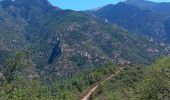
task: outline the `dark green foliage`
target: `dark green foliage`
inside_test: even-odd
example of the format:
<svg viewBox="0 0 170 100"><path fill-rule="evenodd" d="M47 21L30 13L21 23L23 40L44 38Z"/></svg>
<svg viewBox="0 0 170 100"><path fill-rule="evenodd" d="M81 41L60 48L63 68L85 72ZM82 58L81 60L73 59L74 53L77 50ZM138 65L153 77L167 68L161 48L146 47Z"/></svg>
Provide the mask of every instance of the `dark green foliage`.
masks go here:
<svg viewBox="0 0 170 100"><path fill-rule="evenodd" d="M7 100L9 99L14 100L45 100L49 99L66 100L76 100L87 87L101 80L107 75L113 73L116 67L116 66L112 64L108 64L104 66L98 67L94 69L90 68L76 75L70 76L66 78L50 81L44 81L43 78L36 76L36 73L32 73L33 70L28 70L33 66L31 62L30 57L27 52L17 52L16 55L7 61L4 67L3 75L4 79L0 81L0 99Z"/></svg>
<svg viewBox="0 0 170 100"><path fill-rule="evenodd" d="M3 67L2 73L3 77L0 82L0 99L5 100L23 100L23 99L27 100L32 98L32 99L33 100L33 98L37 99L38 99L38 95L36 93L40 92L42 87L41 86L39 82L35 80L32 80L30 76L31 76L35 75L31 72L35 69L28 70L31 68L33 68L33 66L30 59L29 53L25 52L26 51L23 51L16 53L15 57L13 57L7 60L6 64Z"/></svg>
<svg viewBox="0 0 170 100"><path fill-rule="evenodd" d="M0 84L0 98L4 100L12 99L13 100L40 100L48 99L71 100L77 100L86 88L97 82L99 82L103 79L110 74L114 73L116 66L112 64L108 64L104 66L98 67L94 69L90 68L76 75L73 75L69 77L52 81L45 81L40 78L36 77L29 77L36 74L31 74L28 69L30 68L31 63L29 57L25 52L16 53L16 57L10 60L6 64L6 69L3 73L4 77ZM117 100L130 100L128 99L137 100L165 100L169 98L170 94L170 90L169 83L170 83L169 76L169 70L170 62L169 64L170 58L168 57L162 59L158 61L150 67L145 67L141 65L129 65L125 66L124 70L118 74L115 78L100 85L100 87L90 96L91 100L99 100L103 99L110 100L116 99ZM28 74L22 73L24 72L28 72Z"/></svg>
<svg viewBox="0 0 170 100"><path fill-rule="evenodd" d="M151 70L148 76L146 76L146 77L143 81L138 84L137 89L137 96L138 94L137 98L141 100L145 99L146 100L166 100L170 98L170 77L169 79L170 71L170 57L166 57L168 58L163 58L158 61L153 65Z"/></svg>
<svg viewBox="0 0 170 100"><path fill-rule="evenodd" d="M151 42L149 39L132 34L114 24L108 23L101 19L97 19L82 12L78 12L69 10L62 10L55 7L49 4L47 0L16 0L9 3L5 0L4 2L8 4L3 7L3 3L0 3L0 31L1 29L0 38L0 51L9 52L12 54L16 51L21 49L28 50L32 53L32 60L35 65L38 72L42 74L46 77L54 78L63 76L67 76L85 69L89 66L95 68L96 66L100 66L112 61L112 62L117 63L124 63L149 64L157 58L168 53L167 46L168 45L162 46L155 42ZM5 56L0 53L1 57ZM5 58L0 58L3 62L3 59Z"/></svg>
<svg viewBox="0 0 170 100"><path fill-rule="evenodd" d="M20 53L16 53L16 57L13 58L8 60L5 66L3 66L3 71L4 69L3 73L5 74L3 74L5 78L6 82L10 84L14 82L13 81L15 80L15 76L16 78L20 73L21 75L22 70L26 68L23 68L31 65L29 64L31 63L27 62L29 58L27 54L28 53L22 52L18 52Z"/></svg>
<svg viewBox="0 0 170 100"><path fill-rule="evenodd" d="M122 63L149 64L161 56L168 54L169 52L168 46L164 44L162 45L145 37L134 35L114 24L109 23L101 19L97 19L82 12L78 12L69 10L62 10L52 6L53 5L48 4L47 0L17 0L13 1L5 0L4 2L0 1L0 55L0 70L3 74L0 81L0 99L5 100L11 99L16 100L76 100L86 88L100 81L108 75L112 74L115 70L116 65L111 64L114 63ZM137 97L144 98L148 98L144 91L150 91L148 87L152 83L160 80L166 83L169 81L164 81L166 75L163 74L167 71L162 72L156 71L152 76L158 76L153 78L142 87L139 87L140 93L136 84L142 84L141 80L145 79L145 71L143 66L127 66L124 72L122 72L114 79L107 83L102 85L96 93L90 97L96 99L95 95L104 99L128 99ZM157 90L157 88L165 93L168 91L167 84L162 84L160 81L152 85L153 90ZM19 50L28 50L32 54L31 58L26 52L13 53ZM4 63L7 57L10 57L10 60ZM161 95L162 99L168 95ZM152 96L154 98L159 92ZM146 21L141 20L142 24ZM152 90L148 97L153 93ZM138 15L143 18L147 17ZM134 96L135 92L138 96ZM133 11L137 9L130 9ZM146 11L141 14L147 13ZM112 63L107 65L106 64L112 62ZM159 77L160 74L163 77ZM103 95L104 92L105 98Z"/></svg>
<svg viewBox="0 0 170 100"><path fill-rule="evenodd" d="M87 60L88 59L84 57L79 55L74 56L70 57L70 60L76 63L76 66L83 66L86 62Z"/></svg>
<svg viewBox="0 0 170 100"><path fill-rule="evenodd" d="M119 74L116 78L111 80L111 81L104 84L100 86L99 90L94 93L93 99L96 100L139 100L168 100L170 97L170 77L169 79L170 71L169 72L170 64L170 57L166 57L159 60L154 64L149 67L137 66L129 66L125 67L124 71Z"/></svg>
<svg viewBox="0 0 170 100"><path fill-rule="evenodd" d="M53 45L55 46L53 46L51 54L49 59L48 60L48 64L52 64L57 57L58 57L61 52L61 48L59 47L59 43L55 44Z"/></svg>
<svg viewBox="0 0 170 100"><path fill-rule="evenodd" d="M113 79L109 81L104 84L100 85L99 91L98 89L97 92L94 93L95 97L93 97L93 100L128 100L132 98L133 96L134 91L135 87L136 84L143 79L144 72L145 66L144 68L141 64L140 66L136 65L132 65L130 66L126 66L124 70L125 71L123 71L114 78Z"/></svg>

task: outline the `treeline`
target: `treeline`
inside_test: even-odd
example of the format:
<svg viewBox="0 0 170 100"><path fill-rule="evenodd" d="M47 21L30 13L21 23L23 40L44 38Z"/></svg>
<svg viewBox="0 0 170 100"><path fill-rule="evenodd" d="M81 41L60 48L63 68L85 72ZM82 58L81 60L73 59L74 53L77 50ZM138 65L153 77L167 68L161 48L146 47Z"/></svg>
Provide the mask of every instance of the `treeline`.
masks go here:
<svg viewBox="0 0 170 100"><path fill-rule="evenodd" d="M44 81L44 78L36 72L36 66L32 63L31 58L29 53L25 52L19 52L13 57L7 59L0 73L0 100L77 100L85 89L95 83L100 81L108 75L114 73L118 66L113 64L108 64L98 67L94 69L89 67L89 68L76 75L74 75L60 79L56 78L55 80L49 81ZM166 57L159 60L154 64L150 66L138 65L126 65L123 71L114 78L100 85L99 89L91 96L90 100L168 100L170 97L170 57Z"/></svg>
<svg viewBox="0 0 170 100"><path fill-rule="evenodd" d="M70 76L66 78L60 79L56 79L52 81L44 81L44 78L39 75L36 71L36 66L32 63L30 55L28 52L22 51L24 52L19 52L13 57L7 60L5 64L3 66L0 77L0 99L3 100L77 100L83 91L84 90L89 86L103 79L105 76L114 72L116 68L116 65L112 64L107 64L103 66L98 67L94 69L89 67L90 68L86 70L77 75Z"/></svg>
<svg viewBox="0 0 170 100"><path fill-rule="evenodd" d="M135 95L137 95L136 99L137 98L141 100L169 100L170 98L170 57L165 57L167 58L163 58L159 60L154 64L152 66L148 74L144 79L145 80L143 80L137 84L136 88Z"/></svg>
<svg viewBox="0 0 170 100"><path fill-rule="evenodd" d="M126 66L125 71L121 72L117 77L106 83L100 86L100 88L91 96L91 100L169 100L170 98L170 57L166 57L157 61L153 64L150 66L135 65L131 66Z"/></svg>

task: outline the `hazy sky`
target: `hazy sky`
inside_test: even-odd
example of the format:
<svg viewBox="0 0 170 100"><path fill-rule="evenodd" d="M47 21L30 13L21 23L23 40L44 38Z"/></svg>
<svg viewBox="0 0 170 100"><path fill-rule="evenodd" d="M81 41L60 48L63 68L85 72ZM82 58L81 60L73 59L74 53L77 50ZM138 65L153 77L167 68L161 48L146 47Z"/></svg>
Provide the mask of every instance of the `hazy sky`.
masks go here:
<svg viewBox="0 0 170 100"><path fill-rule="evenodd" d="M113 4L117 3L121 1L126 1L124 0L49 0L52 4L59 7L63 9L67 9L78 10L85 10L94 8L101 7L107 4ZM170 0L153 0L151 1L160 2L170 2Z"/></svg>

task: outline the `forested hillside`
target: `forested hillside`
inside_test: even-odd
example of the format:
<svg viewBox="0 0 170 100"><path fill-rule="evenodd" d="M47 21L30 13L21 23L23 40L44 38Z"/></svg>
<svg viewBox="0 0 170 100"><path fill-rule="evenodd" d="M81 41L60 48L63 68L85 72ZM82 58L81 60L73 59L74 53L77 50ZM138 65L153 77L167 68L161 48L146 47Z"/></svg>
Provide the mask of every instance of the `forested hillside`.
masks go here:
<svg viewBox="0 0 170 100"><path fill-rule="evenodd" d="M169 79L170 70L169 72L170 66L170 57L166 57L159 60L150 66L145 67L143 66L126 66L124 72L121 72L120 75L119 75L111 80L107 83L101 85L99 89L92 95L91 99L94 100L168 100L170 97L170 77Z"/></svg>
<svg viewBox="0 0 170 100"><path fill-rule="evenodd" d="M109 23L99 18L95 18L82 12L78 12L69 10L63 10L53 6L46 0L5 0L0 2L0 20L1 24L0 29L0 52L1 56L0 61L2 65L6 57L13 56L14 53L19 50L25 50L29 51L32 55L31 59L33 64L35 64L38 73L48 78L49 77L54 78L60 76L68 76L72 74L77 73L89 67L95 67L109 63L133 63L148 64L152 62L156 59L169 53L169 46L165 44L161 44L148 38L130 33L126 30L114 24Z"/></svg>
<svg viewBox="0 0 170 100"><path fill-rule="evenodd" d="M115 73L116 69L121 65L108 64L103 66L100 66L95 69L88 68L86 71L82 72L78 75L73 75L66 78L53 80L54 81L44 81L44 79L40 77L35 73L31 72L34 68L31 63L29 55L27 52L21 52L16 54L16 57L9 59L5 65L5 69L2 71L4 75L0 77L0 99L7 100L46 100L46 99L53 100L78 100L84 91L90 86L102 80L107 76L111 74ZM114 77L112 79L105 82L101 84L97 90L91 95L90 100L100 100L102 99L107 100L114 100L112 99L121 100L129 100L127 99L136 100L167 100L170 96L170 91L169 82L170 84L169 75L170 57L166 57L159 60L155 63L149 66L141 65L124 65L124 70L119 73Z"/></svg>
<svg viewBox="0 0 170 100"><path fill-rule="evenodd" d="M94 93L90 94L90 100L168 100L170 97L170 57L164 57L170 55L170 48L169 39L170 28L168 11L164 13L157 12L152 9L145 9L145 7L151 6L150 2L145 2L147 6L141 7L133 4L121 3L114 5L108 5L96 11L82 11L64 10L54 6L47 0L0 0L0 100L79 100L91 90L97 83L97 89L93 91ZM162 7L160 4L156 6ZM169 7L167 3L167 8Z"/></svg>
<svg viewBox="0 0 170 100"><path fill-rule="evenodd" d="M67 78L60 78L53 80L44 80L44 78L39 76L34 71L35 67L32 63L30 58L31 58L29 53L25 51L21 51L23 52L18 52L15 57L9 59L4 66L4 67L1 74L0 72L0 99L5 100L76 100L80 97L82 92L89 86L101 80L106 76L113 73L116 70L117 66L113 64L109 64L101 66L99 66L95 69L89 68L82 72L77 75L68 76Z"/></svg>
<svg viewBox="0 0 170 100"><path fill-rule="evenodd" d="M128 1L117 3L119 4L110 4L103 7L96 11L91 11L90 14L100 18L102 18L108 21L108 22L115 23L131 32L149 37L155 40L155 39L160 41L163 42L169 42L169 27L170 29L168 22L170 13L168 9L170 9L170 3L165 3L167 2L161 3L156 3L145 0L126 0Z"/></svg>

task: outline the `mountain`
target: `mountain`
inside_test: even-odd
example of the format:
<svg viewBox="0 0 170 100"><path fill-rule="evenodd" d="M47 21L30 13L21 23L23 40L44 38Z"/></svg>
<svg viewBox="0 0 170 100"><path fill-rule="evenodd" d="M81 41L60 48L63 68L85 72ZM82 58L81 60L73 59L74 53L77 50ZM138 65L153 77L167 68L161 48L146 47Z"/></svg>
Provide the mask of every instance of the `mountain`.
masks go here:
<svg viewBox="0 0 170 100"><path fill-rule="evenodd" d="M140 2L143 2L150 4L150 2L147 2L143 0L142 1L139 0L129 0L125 2L126 3L121 2L115 5L109 4L111 5L106 5L106 6L97 11L94 11L89 14L92 14L94 16L105 19L112 23L116 23L118 25L126 29L131 32L142 35L147 36L160 41L165 42L170 42L169 39L169 30L168 32L169 26L166 24L168 23L169 15L165 14L161 14L157 12L155 12L148 8L149 9L143 9L136 4L137 1L140 5L141 3ZM131 4L126 4L130 2L135 1L135 3ZM165 9L164 9L164 11L169 11ZM135 4L136 6L134 6Z"/></svg>
<svg viewBox="0 0 170 100"><path fill-rule="evenodd" d="M163 19L162 15L158 16L154 16L158 14L150 10L145 10L135 6L122 3L115 5L109 5L96 11L101 11L99 15L105 15L110 14L116 21L114 22L120 22L120 26L115 24L105 17L99 17L88 15L95 13L92 11L88 13L81 11L63 10L57 7L52 6L47 0L1 0L0 3L0 100L78 100L85 95L90 95L89 99L100 100L139 100L137 99L152 100L169 100L169 74L170 58L164 58L149 67L148 64L163 56L167 56L170 52L170 45L156 40L147 36L143 36L144 30L149 33L152 29L159 34L159 35L150 34L152 36L160 36L159 32L163 29L169 32L170 20L169 18ZM128 27L130 25L137 28L133 31L140 30L140 34L130 32L122 27L124 22L128 22ZM147 25L153 28L144 27L148 22L153 22ZM115 13L109 13L112 9ZM164 22L164 25L161 20L157 18L161 18ZM122 16L123 12L126 16ZM93 94L89 92L93 90ZM115 8L118 11L114 11ZM105 11L109 11L106 14ZM133 18L136 18L134 22ZM95 86L97 89L94 90Z"/></svg>
<svg viewBox="0 0 170 100"><path fill-rule="evenodd" d="M163 2L157 3L145 0L128 0L124 2L124 3L128 4L133 5L142 9L152 10L154 12L161 14L168 14L169 16L170 12L170 3L168 2Z"/></svg>
<svg viewBox="0 0 170 100"><path fill-rule="evenodd" d="M157 3L149 1L143 0L127 0L123 3L133 5L139 7L143 9L152 9Z"/></svg>
<svg viewBox="0 0 170 100"><path fill-rule="evenodd" d="M169 51L169 46L165 44L158 43L149 38L137 35L130 33L126 30L114 24L106 22L105 20L99 18L95 18L89 15L84 12L79 12L68 10L63 10L53 6L46 0L6 0L0 2L0 31L0 60L1 66L7 57L13 56L15 51L22 50L27 50L31 52L32 56L32 61L35 65L38 72L43 75L53 77L60 76L64 76L77 73L89 67L94 68L111 62L114 63L130 63L147 64L153 61L157 58L161 56L166 55ZM138 8L135 9L138 11Z"/></svg>

